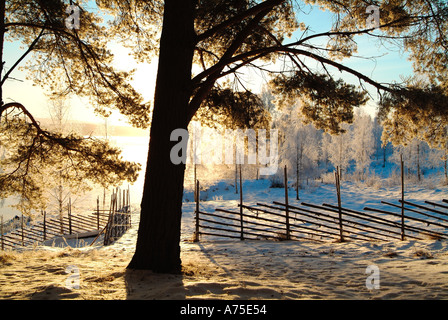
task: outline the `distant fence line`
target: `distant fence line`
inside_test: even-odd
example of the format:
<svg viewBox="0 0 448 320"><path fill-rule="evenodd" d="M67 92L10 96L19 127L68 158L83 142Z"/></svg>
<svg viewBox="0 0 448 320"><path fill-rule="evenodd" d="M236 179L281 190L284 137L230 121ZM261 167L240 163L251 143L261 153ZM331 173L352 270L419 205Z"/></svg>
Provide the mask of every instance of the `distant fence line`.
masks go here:
<svg viewBox="0 0 448 320"><path fill-rule="evenodd" d="M198 242L201 236L211 236L247 240L265 239L276 240L291 240L332 241L343 242L349 240L379 241L412 239L421 240L425 238L448 239L448 212L441 211L448 208L448 200L444 199L440 202L426 201L424 206L404 200L404 183L402 183L402 195L397 204L385 201L380 203L396 208L401 209L401 213L368 207L364 207L362 212L342 207L339 167L335 173L335 181L337 197L337 205L325 203L319 205L303 202L298 205L289 205L287 169L285 165L284 172L284 181L285 195L284 202L275 201L271 204L258 203L254 206L244 205L241 171L239 175L240 183L240 201L236 210L231 210L216 208L214 213L207 212L200 210L199 181L196 182L196 188L195 231L193 235L193 241ZM406 211L412 212L415 216L407 216ZM415 217L419 215L427 218ZM435 229L428 228L432 225Z"/></svg>
<svg viewBox="0 0 448 320"><path fill-rule="evenodd" d="M91 245L92 245L98 240L100 235L104 234L104 245L109 245L122 236L131 226L130 194L129 190L121 190L117 188L112 191L110 209L100 209L99 200L99 196L97 199L97 208L89 214L73 214L72 211L71 199L69 199L67 209L67 215L60 218L61 219L47 217L46 211L42 210L43 220L27 227L24 221L24 215L20 219L20 227L9 232L5 232L3 217L1 217L0 224L0 249L2 250L33 245L42 243L48 240L56 239L62 237L66 239L76 238L78 239L95 237Z"/></svg>

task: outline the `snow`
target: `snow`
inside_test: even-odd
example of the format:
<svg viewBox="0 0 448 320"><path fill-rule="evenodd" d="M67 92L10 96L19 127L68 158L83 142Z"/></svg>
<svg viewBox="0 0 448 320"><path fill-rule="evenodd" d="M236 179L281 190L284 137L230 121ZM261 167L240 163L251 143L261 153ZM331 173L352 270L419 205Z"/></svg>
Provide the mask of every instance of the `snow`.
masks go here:
<svg viewBox="0 0 448 320"><path fill-rule="evenodd" d="M138 226L138 212L133 212L132 227L125 235L110 246L103 246L101 241L95 242L92 246L78 247L41 246L0 253L0 299L231 299L448 299L448 241L431 239L396 241L352 241L343 243L329 242L320 243L309 241L241 241L207 236L203 236L200 242L191 242L194 230L194 212L193 191L186 189L183 207L181 252L184 271L183 275L166 275L125 269L134 252ZM364 184L342 181L342 202L344 207L360 211L366 205L381 208L380 200L397 201L401 191L398 186L384 186L368 187ZM212 213L217 208L237 211L239 198L230 182L222 181L211 185L201 192L201 210ZM243 182L244 204L251 205L261 202L268 204L284 200L284 188L269 188L270 180L247 180ZM316 184L301 190L301 201L317 204L337 202L334 184ZM425 200L439 201L447 196L448 186L428 188L418 185L406 187L406 200L421 203ZM68 270L70 266L76 266L79 288L70 287ZM370 273L371 265L378 268L379 289L370 288L367 281L376 275ZM290 204L296 204L295 191L290 188Z"/></svg>

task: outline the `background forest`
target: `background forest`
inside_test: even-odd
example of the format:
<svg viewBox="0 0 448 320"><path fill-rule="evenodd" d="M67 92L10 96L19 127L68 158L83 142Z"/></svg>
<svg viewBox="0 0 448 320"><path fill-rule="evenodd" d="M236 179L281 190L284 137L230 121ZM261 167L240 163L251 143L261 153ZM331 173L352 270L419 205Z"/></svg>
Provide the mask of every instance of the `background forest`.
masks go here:
<svg viewBox="0 0 448 320"><path fill-rule="evenodd" d="M447 151L438 149L432 148L425 142L413 137L406 142L395 146L383 136L383 127L375 112L364 109L355 110L354 122L342 126L345 132L337 135L332 135L323 131L306 121L300 112L300 102L288 108L279 108L275 106L273 97L268 90L263 90L260 96L271 117L271 128L279 130L279 152L278 159L279 169L276 175L263 177L271 180L271 187L283 187L283 169L286 165L288 169L288 177L292 187L299 185L299 190L308 186L316 186L320 183L334 183L334 172L337 166L341 171L341 179L376 188L399 185L400 181L400 162L402 157L405 167L405 178L408 183L416 184L423 183L430 188L448 183L447 162ZM207 184L215 183L217 179L235 179L234 184L238 184L238 167L229 165L201 164L194 166L191 161L187 168L185 186L192 188L195 174L197 178ZM246 164L242 166L243 179L253 179L264 178L259 176L256 166ZM202 148L207 152L211 146ZM220 170L216 170L216 166L221 166Z"/></svg>

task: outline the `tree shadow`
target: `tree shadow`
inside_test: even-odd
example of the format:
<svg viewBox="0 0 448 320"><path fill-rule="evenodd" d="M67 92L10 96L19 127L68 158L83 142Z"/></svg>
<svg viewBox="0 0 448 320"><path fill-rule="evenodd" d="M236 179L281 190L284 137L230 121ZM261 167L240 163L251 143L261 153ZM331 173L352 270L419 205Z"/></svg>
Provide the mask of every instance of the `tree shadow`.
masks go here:
<svg viewBox="0 0 448 320"><path fill-rule="evenodd" d="M75 299L79 298L80 294L74 290L56 285L52 284L50 285L41 287L30 295L30 300L64 300Z"/></svg>
<svg viewBox="0 0 448 320"><path fill-rule="evenodd" d="M126 269L124 277L126 288L126 300L150 300L154 299L161 300L182 300L186 298L186 290L183 282L184 276L181 274L160 274L145 270Z"/></svg>
<svg viewBox="0 0 448 320"><path fill-rule="evenodd" d="M200 246L201 251L209 261L209 262L223 270L226 273L229 278L235 278L230 270L220 263L215 259L210 251L210 249L205 247L203 244L199 243L198 244L199 248Z"/></svg>

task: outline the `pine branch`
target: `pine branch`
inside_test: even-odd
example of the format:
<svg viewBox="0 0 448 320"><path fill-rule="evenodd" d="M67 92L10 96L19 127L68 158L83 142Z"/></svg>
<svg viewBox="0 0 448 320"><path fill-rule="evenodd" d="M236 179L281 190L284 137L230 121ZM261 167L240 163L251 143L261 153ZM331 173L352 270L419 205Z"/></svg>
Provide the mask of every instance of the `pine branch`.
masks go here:
<svg viewBox="0 0 448 320"><path fill-rule="evenodd" d="M227 50L222 56L219 62L214 65L214 66L203 72L199 76L191 81L194 88L196 80L198 78L204 77L204 74L207 74L207 78L201 85L199 89L189 103L188 117L188 121L193 118L194 115L199 108L202 102L207 96L217 80L222 77L221 72L228 64L228 62L240 47L244 41L258 25L263 18L271 11L273 7L281 3L284 0L272 0L263 2L264 6L260 9L253 19L241 30Z"/></svg>
<svg viewBox="0 0 448 320"><path fill-rule="evenodd" d="M199 42L211 37L217 33L227 28L236 24L240 23L249 17L257 15L262 12L269 10L285 1L286 0L269 0L261 3L251 8L246 11L236 15L233 17L212 28L209 29L196 37L196 42Z"/></svg>
<svg viewBox="0 0 448 320"><path fill-rule="evenodd" d="M0 84L1 87L9 77L9 76L14 70L31 51L33 51L33 50L37 43L43 35L45 30L43 27L42 29L37 37L33 41L28 48L22 55L6 73L2 80Z"/></svg>

